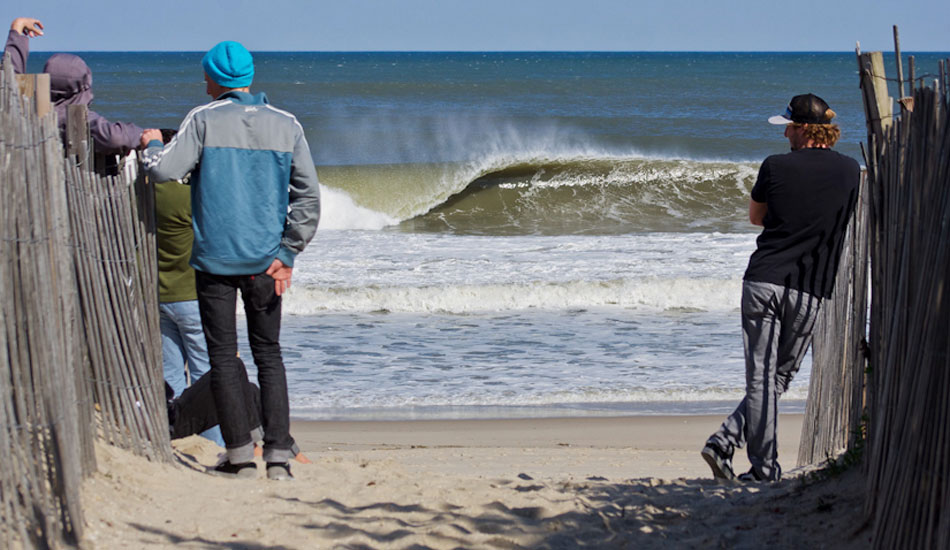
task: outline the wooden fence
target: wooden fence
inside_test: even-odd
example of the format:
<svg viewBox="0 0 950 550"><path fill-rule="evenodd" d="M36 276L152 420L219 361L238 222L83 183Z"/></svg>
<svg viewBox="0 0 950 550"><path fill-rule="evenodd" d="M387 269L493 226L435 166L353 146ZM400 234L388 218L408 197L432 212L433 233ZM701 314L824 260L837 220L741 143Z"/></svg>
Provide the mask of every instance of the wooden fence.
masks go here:
<svg viewBox="0 0 950 550"><path fill-rule="evenodd" d="M901 64L896 65L899 114L894 114L880 52L858 54L863 95L868 124L868 145L866 155L869 177L871 224L871 266L870 375L868 380L867 511L874 548L950 548L950 294L950 117L947 70L950 60L939 63L939 77L916 78L913 57L910 62L910 93L905 97ZM901 55L895 27L896 59Z"/></svg>
<svg viewBox="0 0 950 550"><path fill-rule="evenodd" d="M813 335L811 378L799 449L798 465L814 464L838 455L842 452L859 444L864 436L862 424L865 406L864 391L865 386L868 291L868 235L869 229L867 179L862 175L859 197L845 239L832 298L824 301Z"/></svg>
<svg viewBox="0 0 950 550"><path fill-rule="evenodd" d="M23 99L8 61L0 71L0 466L0 548L53 548L73 546L82 538L81 480L96 470L94 446L97 437L155 460L170 461L172 457L168 436L160 360L153 222L148 218L153 209L145 192L137 194L145 204L137 204L131 189L136 182L131 173L103 179L78 168L74 158L65 158L54 114L36 115L36 102Z"/></svg>

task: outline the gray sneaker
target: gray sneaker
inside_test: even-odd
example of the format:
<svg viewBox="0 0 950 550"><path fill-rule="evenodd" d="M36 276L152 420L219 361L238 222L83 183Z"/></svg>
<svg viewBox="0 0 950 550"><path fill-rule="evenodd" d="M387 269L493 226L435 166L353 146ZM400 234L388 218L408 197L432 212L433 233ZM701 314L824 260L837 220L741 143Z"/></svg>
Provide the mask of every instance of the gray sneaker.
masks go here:
<svg viewBox="0 0 950 550"><path fill-rule="evenodd" d="M735 480L736 478L731 462L731 456L728 455L716 445L708 442L701 452L701 455L710 467L715 478L729 480Z"/></svg>
<svg viewBox="0 0 950 550"><path fill-rule="evenodd" d="M268 479L278 481L290 481L294 479L293 475L291 473L289 463L283 462L285 463L267 463L267 467L266 470Z"/></svg>

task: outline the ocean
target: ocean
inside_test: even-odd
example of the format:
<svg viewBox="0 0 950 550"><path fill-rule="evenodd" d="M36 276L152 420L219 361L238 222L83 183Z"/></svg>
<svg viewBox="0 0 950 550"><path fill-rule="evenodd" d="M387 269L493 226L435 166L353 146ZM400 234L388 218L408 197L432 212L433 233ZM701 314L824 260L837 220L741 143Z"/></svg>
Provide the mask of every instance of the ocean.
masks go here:
<svg viewBox="0 0 950 550"><path fill-rule="evenodd" d="M853 53L257 53L254 91L265 91L273 105L296 114L305 129L322 186L323 212L316 238L298 258L292 288L285 300L282 338L293 418L307 419L437 419L729 413L743 395L744 371L738 308L742 275L758 231L747 223L748 195L763 157L789 149L781 128L767 124L766 117L782 113L792 95L813 91L835 108L844 136L836 149L862 162L859 145L866 133ZM111 120L132 121L144 127L175 128L193 106L207 102L198 53L89 53L81 53L94 72L95 110ZM803 411L810 370L809 357L782 403L785 411ZM917 54L918 67L935 67L944 54ZM38 73L48 54L34 53L27 68ZM241 355L251 364L246 344Z"/></svg>

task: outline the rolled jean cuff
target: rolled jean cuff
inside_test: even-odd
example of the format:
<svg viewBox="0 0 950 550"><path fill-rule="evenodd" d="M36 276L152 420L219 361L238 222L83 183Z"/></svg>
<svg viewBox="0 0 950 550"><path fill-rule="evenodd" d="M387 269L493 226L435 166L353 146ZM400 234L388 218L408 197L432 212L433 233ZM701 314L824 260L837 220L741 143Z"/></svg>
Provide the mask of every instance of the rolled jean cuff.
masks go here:
<svg viewBox="0 0 950 550"><path fill-rule="evenodd" d="M252 443L262 443L264 435L261 427L259 426L254 428L250 432L251 439Z"/></svg>
<svg viewBox="0 0 950 550"><path fill-rule="evenodd" d="M230 463L237 464L252 462L254 458L254 446L253 442L249 442L246 444L232 448L227 448L227 457Z"/></svg>
<svg viewBox="0 0 950 550"><path fill-rule="evenodd" d="M297 449L296 444L293 444L291 449L281 449L265 448L263 454L263 460L267 463L285 463L296 456L294 449Z"/></svg>

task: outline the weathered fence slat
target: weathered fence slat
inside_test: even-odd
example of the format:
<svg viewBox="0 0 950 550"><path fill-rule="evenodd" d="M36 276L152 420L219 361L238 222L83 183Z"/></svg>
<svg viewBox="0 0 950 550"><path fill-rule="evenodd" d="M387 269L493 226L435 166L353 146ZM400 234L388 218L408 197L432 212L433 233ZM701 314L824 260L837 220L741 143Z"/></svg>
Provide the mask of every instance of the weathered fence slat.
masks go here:
<svg viewBox="0 0 950 550"><path fill-rule="evenodd" d="M60 322L68 313L69 301L63 294L70 291L71 259L63 198L65 192L61 150L54 115L35 116L38 96L23 100L9 65L5 62L0 80L2 109L0 146L3 160L2 257L0 292L4 323L0 378L2 382L4 446L4 468L1 472L3 523L0 542L4 548L58 547L76 544L83 533L79 486L82 475L95 465L82 459L91 455L93 438L83 439L74 410L83 402L76 390L68 325Z"/></svg>
<svg viewBox="0 0 950 550"><path fill-rule="evenodd" d="M101 433L106 440L154 460L172 460L164 398L158 323L154 229L150 193L135 194L146 189L131 170L120 170L120 176L104 178L91 173L88 131L82 109L73 109L74 148L71 158L66 159L54 112L40 118L34 111L43 106L42 78L21 78L32 97L23 98L8 62L0 71L0 218L0 465L0 548L70 547L81 541L83 526L80 487L82 478L96 470L94 442Z"/></svg>
<svg viewBox="0 0 950 550"><path fill-rule="evenodd" d="M863 346L866 340L867 307L868 231L867 179L862 177L858 200L847 231L832 298L824 301L813 337L811 378L798 456L799 465L813 464L837 455L854 445L861 435L861 424L864 413L865 357Z"/></svg>
<svg viewBox="0 0 950 550"><path fill-rule="evenodd" d="M875 548L950 548L950 414L950 299L947 295L950 272L950 110L948 106L946 69L932 87L917 86L911 77L910 101L901 101L901 115L889 129L879 126L872 117L874 106L891 101L878 86L862 85L868 115L869 147L867 155L870 188L871 222L872 296L870 332L869 425L867 447L867 512ZM862 82L884 81L884 72L862 75Z"/></svg>

